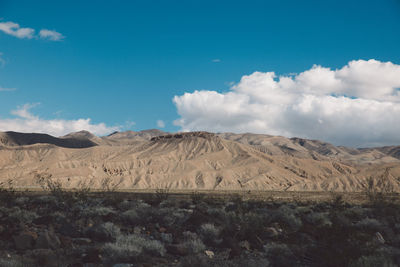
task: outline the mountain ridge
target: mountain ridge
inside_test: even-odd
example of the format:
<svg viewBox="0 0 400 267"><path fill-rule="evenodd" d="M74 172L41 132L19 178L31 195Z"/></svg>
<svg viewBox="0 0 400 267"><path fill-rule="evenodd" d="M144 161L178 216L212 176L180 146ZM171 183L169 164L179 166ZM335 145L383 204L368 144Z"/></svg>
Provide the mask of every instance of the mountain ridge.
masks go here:
<svg viewBox="0 0 400 267"><path fill-rule="evenodd" d="M200 132L168 133L157 130L115 133L110 136L98 137L86 132L71 133L60 138L31 134L0 133L0 178L5 179L14 179L17 186L35 187L35 174L50 174L56 179L60 179L66 187L74 187L86 181L92 181L94 187L100 187L102 178L109 178L120 183L121 189L139 189L164 188L194 190L200 189L211 190L278 190L301 191L361 191L366 178L370 176L378 176L388 170L388 180L396 190L400 192L400 159L396 157L399 150L397 146L380 148L360 149L338 147L321 141L268 135ZM79 148L71 146L59 145L60 140L76 144L82 142L95 145ZM18 136L21 141L5 142L4 135ZM51 145L47 145L44 141L51 141Z"/></svg>

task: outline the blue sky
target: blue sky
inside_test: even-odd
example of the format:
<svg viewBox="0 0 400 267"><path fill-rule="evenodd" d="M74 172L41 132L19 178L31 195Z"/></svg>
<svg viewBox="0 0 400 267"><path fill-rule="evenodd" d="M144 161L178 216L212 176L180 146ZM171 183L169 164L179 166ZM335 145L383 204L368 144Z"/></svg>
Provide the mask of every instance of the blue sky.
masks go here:
<svg viewBox="0 0 400 267"><path fill-rule="evenodd" d="M36 35L31 38L19 38L0 31L0 87L16 90L0 92L0 119L7 120L15 119L16 109L23 109L23 105L39 103L28 111L43 120L76 120L82 118L90 118L93 124L104 123L108 126L121 126L121 130L137 130L157 128L157 119L166 123L163 130L171 131L200 129L204 124L172 123L181 118L188 119L173 98L197 90L214 91L223 94L232 91L231 86L239 83L242 77L256 72L275 72L276 76L300 73L311 69L313 65L319 65L333 70L341 68L353 60L373 60L400 64L400 1L391 0L355 1L121 1L12 1L0 0L0 23L13 22L22 27L34 29ZM60 33L64 38L58 41L38 37L39 29L46 29ZM279 134L302 135L302 131L283 131L273 131ZM206 130L219 130L205 125ZM244 126L236 131L246 131Z"/></svg>

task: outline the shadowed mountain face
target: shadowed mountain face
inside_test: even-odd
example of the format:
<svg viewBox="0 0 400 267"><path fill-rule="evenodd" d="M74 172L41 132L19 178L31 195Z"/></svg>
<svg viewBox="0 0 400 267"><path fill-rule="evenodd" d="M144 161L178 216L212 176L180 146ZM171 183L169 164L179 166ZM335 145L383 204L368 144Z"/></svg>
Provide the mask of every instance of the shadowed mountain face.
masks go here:
<svg viewBox="0 0 400 267"><path fill-rule="evenodd" d="M9 132L0 133L0 145L11 146L21 146L39 144L51 144L59 147L70 148L86 148L98 145L89 139L87 135L76 135L71 134L62 138L53 137L47 134L31 133L23 133L13 132L9 131Z"/></svg>
<svg viewBox="0 0 400 267"><path fill-rule="evenodd" d="M400 160L400 146L390 146L386 147L376 148L378 151L382 151L381 152L391 156Z"/></svg>
<svg viewBox="0 0 400 267"><path fill-rule="evenodd" d="M0 179L14 179L17 186L35 186L34 176L38 174L49 174L63 182L65 186L73 187L82 182L90 180L94 186L100 187L102 179L109 178L120 184L120 189L142 189L170 187L174 189L242 190L343 191L360 191L367 177L384 175L388 181L399 192L400 168L399 147L391 147L360 149L337 147L321 141L246 133L246 134L195 132L169 134L158 130L149 130L137 132L130 131L112 134L104 137L97 137L85 131L70 134L60 138L42 134L0 133Z"/></svg>

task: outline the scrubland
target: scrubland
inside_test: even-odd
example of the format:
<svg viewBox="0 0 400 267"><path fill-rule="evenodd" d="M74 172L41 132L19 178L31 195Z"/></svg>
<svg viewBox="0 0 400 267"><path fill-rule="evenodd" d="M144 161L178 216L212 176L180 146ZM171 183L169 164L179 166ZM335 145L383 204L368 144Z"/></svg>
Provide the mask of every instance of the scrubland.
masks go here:
<svg viewBox="0 0 400 267"><path fill-rule="evenodd" d="M348 203L341 193L330 194L328 199L315 201L295 199L279 200L273 197L251 199L251 192L247 192L247 197L237 194L227 194L222 198L198 192L187 193L185 197L177 198L166 189L157 190L154 194L127 194L115 192L109 188L103 192L92 193L89 188L66 191L57 184L48 181L42 184L46 191L41 193L17 192L9 185L3 185L0 194L0 266L193 266L388 266L398 266L400 262L400 211L398 203L380 194L366 193L367 200L362 203Z"/></svg>

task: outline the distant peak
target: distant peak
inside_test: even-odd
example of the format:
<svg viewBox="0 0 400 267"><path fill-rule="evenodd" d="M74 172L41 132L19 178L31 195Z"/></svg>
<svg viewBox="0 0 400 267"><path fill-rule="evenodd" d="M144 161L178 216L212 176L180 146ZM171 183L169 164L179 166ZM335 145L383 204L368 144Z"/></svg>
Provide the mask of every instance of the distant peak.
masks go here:
<svg viewBox="0 0 400 267"><path fill-rule="evenodd" d="M162 135L154 137L151 138L151 141L163 140L172 139L182 139L196 137L207 139L210 139L217 136L213 133L202 131L198 131L196 132L183 132L165 135Z"/></svg>
<svg viewBox="0 0 400 267"><path fill-rule="evenodd" d="M85 130L80 130L82 131L74 132L70 133L62 137L63 138L86 138L88 139L93 138L96 136L90 132Z"/></svg>
<svg viewBox="0 0 400 267"><path fill-rule="evenodd" d="M47 134L39 133L24 133L14 132L8 131L10 132L2 133L0 135L0 145L11 146L21 146L39 144L50 144L61 147L70 148L85 148L94 146L98 145L89 139L86 135L93 135L86 131L76 132L78 133L72 133L66 136L60 138L52 136Z"/></svg>
<svg viewBox="0 0 400 267"><path fill-rule="evenodd" d="M165 134L167 133L158 129L146 129L148 130L144 130L140 131L140 133L144 133L155 134Z"/></svg>

